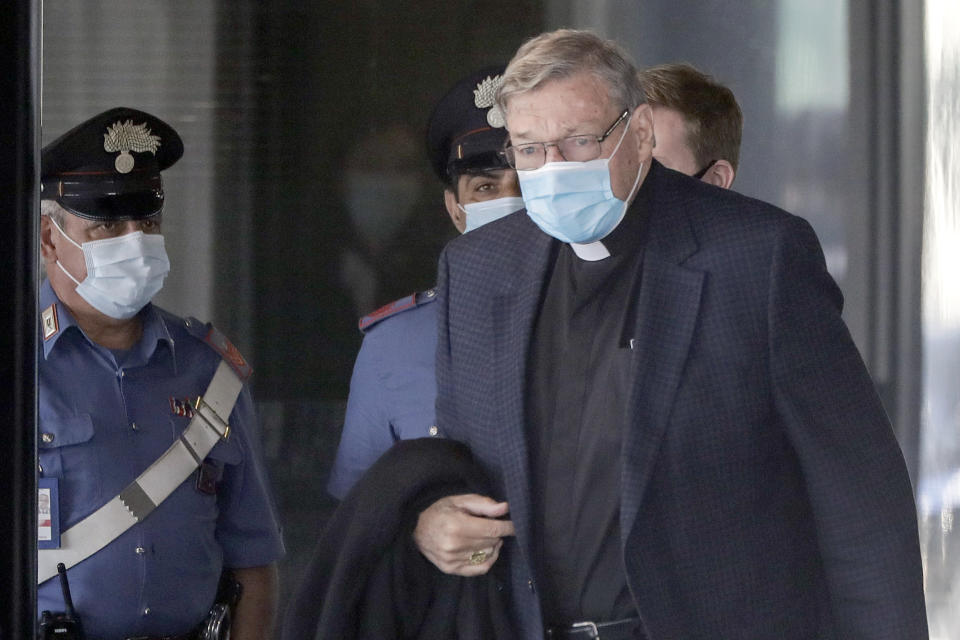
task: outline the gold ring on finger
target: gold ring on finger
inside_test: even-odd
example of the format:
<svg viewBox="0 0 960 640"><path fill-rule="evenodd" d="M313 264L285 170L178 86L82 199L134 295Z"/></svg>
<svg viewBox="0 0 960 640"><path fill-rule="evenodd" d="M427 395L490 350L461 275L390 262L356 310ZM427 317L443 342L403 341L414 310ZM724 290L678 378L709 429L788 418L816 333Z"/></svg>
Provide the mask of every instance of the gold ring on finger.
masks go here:
<svg viewBox="0 0 960 640"><path fill-rule="evenodd" d="M488 553L484 550L478 550L472 552L469 558L469 564L474 565L479 565L484 563Z"/></svg>

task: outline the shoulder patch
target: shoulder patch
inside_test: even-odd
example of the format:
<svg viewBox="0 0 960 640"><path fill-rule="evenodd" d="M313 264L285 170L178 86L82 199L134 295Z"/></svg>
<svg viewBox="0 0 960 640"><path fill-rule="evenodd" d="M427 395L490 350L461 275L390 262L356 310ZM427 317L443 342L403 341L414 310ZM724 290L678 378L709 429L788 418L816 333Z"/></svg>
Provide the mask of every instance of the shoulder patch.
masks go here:
<svg viewBox="0 0 960 640"><path fill-rule="evenodd" d="M359 321L358 325L361 332L366 332L375 325L384 320L407 310L432 302L436 300L436 290L432 288L423 292L415 293L390 303L363 317Z"/></svg>
<svg viewBox="0 0 960 640"><path fill-rule="evenodd" d="M224 334L211 325L207 325L208 330L202 339L223 358L231 367L240 379L245 382L253 372L253 368L244 358L237 349ZM193 322L197 321L189 319Z"/></svg>

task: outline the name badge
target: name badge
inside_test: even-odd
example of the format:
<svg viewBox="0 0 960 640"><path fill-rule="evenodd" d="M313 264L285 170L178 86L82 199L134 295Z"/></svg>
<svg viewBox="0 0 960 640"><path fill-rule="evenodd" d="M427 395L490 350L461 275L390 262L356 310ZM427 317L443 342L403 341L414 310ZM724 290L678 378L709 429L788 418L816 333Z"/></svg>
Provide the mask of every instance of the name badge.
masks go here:
<svg viewBox="0 0 960 640"><path fill-rule="evenodd" d="M39 549L56 549L60 547L59 503L58 478L38 478L38 496L37 500L38 510L38 530L37 545Z"/></svg>

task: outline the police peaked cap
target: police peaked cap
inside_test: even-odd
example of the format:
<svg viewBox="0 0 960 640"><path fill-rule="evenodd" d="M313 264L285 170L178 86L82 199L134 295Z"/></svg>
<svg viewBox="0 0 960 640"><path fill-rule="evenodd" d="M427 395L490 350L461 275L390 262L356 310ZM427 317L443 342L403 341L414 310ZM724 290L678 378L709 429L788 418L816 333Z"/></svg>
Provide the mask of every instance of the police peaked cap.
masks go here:
<svg viewBox="0 0 960 640"><path fill-rule="evenodd" d="M501 169L510 167L501 153L507 136L503 114L493 102L494 95L500 84L505 65L498 65L484 68L459 81L437 104L430 119L427 132L427 150L432 165L439 178L448 185L452 184L455 176L470 170Z"/></svg>
<svg viewBox="0 0 960 640"><path fill-rule="evenodd" d="M118 107L99 114L75 127L44 147L41 153L41 198L54 200L70 212L86 219L100 221L142 219L161 213L164 197L160 172L175 163L183 154L183 142L173 128L155 116L130 108Z"/></svg>

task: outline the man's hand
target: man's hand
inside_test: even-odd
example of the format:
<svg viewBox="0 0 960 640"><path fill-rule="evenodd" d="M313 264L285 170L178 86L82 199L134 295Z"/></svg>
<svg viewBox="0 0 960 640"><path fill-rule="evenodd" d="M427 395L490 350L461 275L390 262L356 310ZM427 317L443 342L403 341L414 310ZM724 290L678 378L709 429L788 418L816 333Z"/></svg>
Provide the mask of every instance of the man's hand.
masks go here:
<svg viewBox="0 0 960 640"><path fill-rule="evenodd" d="M421 553L444 573L465 576L475 576L487 573L497 558L503 543L502 537L514 535L514 528L511 521L494 519L508 514L509 507L506 502L496 502L491 498L475 494L466 494L445 497L434 503L420 514L413 538Z"/></svg>

